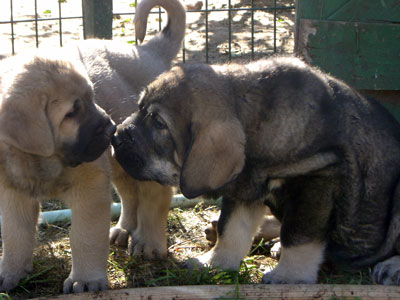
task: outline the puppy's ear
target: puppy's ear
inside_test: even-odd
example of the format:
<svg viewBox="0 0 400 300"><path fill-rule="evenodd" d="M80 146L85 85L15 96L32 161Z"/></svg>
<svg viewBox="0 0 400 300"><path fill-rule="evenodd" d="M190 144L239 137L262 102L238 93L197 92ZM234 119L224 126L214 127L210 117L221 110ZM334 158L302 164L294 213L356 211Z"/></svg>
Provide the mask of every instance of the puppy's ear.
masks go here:
<svg viewBox="0 0 400 300"><path fill-rule="evenodd" d="M241 124L236 120L234 121L215 121L202 128L192 130L192 144L187 154L181 170L180 183L180 188L183 194L188 198L193 198L205 193L216 190L232 180L242 171L245 159L244 149L245 145L245 136Z"/></svg>
<svg viewBox="0 0 400 300"><path fill-rule="evenodd" d="M21 99L7 99L7 101L0 100L3 102L0 108L0 140L24 152L36 155L45 156L49 156L53 154L55 150L54 138L50 124L46 114L45 106L44 102L37 107L33 107L27 103L29 101L21 101Z"/></svg>

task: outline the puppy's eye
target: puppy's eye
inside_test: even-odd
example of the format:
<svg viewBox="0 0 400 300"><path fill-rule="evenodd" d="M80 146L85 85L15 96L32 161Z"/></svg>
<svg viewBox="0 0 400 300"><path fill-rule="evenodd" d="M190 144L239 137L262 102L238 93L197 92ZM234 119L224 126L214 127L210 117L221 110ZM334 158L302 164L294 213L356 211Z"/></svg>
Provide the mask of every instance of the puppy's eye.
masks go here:
<svg viewBox="0 0 400 300"><path fill-rule="evenodd" d="M167 127L164 122L159 116L158 114L154 113L150 113L150 118L151 116L152 123L155 128L160 130L164 129L168 128Z"/></svg>
<svg viewBox="0 0 400 300"><path fill-rule="evenodd" d="M82 105L81 101L80 99L76 99L72 108L72 110L65 115L65 118L70 119L76 117L79 113L81 109Z"/></svg>

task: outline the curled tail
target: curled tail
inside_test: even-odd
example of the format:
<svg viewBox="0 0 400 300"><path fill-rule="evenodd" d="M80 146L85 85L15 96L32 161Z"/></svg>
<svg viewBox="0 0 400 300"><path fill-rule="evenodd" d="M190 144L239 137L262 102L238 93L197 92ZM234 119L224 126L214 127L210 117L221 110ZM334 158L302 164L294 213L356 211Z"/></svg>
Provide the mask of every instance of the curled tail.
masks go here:
<svg viewBox="0 0 400 300"><path fill-rule="evenodd" d="M186 20L186 11L182 4L179 0L141 0L137 6L136 11L135 19L134 19L136 35L137 39L142 43L146 34L147 22L148 15L153 7L160 6L166 10L168 16L168 20L167 24L160 33L152 39L147 44L153 48L158 48L161 54L166 49L170 49L167 54L163 53L162 56L168 56L168 60L172 60L176 55L180 49L185 34Z"/></svg>

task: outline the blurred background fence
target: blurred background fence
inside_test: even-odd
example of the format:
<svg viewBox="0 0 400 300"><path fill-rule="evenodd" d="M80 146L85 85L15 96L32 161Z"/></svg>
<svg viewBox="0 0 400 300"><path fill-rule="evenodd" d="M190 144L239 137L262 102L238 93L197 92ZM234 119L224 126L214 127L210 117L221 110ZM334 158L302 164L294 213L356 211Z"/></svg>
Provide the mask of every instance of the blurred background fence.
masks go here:
<svg viewBox="0 0 400 300"><path fill-rule="evenodd" d="M185 3L187 10L187 33L182 52L177 59L182 61L191 60L210 63L230 61L237 58L252 59L273 53L293 53L294 46L295 0L211 0L195 1ZM17 53L29 48L51 46L62 46L73 41L86 38L99 38L120 40L130 43L135 43L133 21L136 4L136 0L49 0L45 1L35 0L3 0L0 4L0 54L5 55ZM164 10L156 8L149 18L148 39L162 28L167 18Z"/></svg>

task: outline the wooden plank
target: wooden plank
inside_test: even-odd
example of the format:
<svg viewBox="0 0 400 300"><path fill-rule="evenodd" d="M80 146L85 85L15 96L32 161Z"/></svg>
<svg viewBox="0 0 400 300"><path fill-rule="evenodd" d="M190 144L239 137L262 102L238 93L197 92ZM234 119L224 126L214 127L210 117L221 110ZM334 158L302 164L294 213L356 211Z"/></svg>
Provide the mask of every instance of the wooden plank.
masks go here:
<svg viewBox="0 0 400 300"><path fill-rule="evenodd" d="M297 52L307 60L310 64L318 66L324 71L329 73L338 78L342 79L350 85L358 89L366 89L377 90L381 89L390 90L400 90L400 24L367 23L312 20L301 19L299 24Z"/></svg>
<svg viewBox="0 0 400 300"><path fill-rule="evenodd" d="M84 39L93 38L108 39L112 39L112 33L113 9L112 0L82 0L83 19L84 31Z"/></svg>
<svg viewBox="0 0 400 300"><path fill-rule="evenodd" d="M133 300L137 299L166 300L173 300L183 299L187 300L210 299L238 299L255 300L272 299L290 300L317 299L336 300L343 299L350 300L354 299L371 300L377 300L400 299L400 286L364 285L273 285L253 284L235 286L233 285L215 285L193 286L178 286L111 290L95 293L84 293L72 295L62 295L50 298L34 298L37 300L57 300L87 300L91 299L102 300Z"/></svg>

